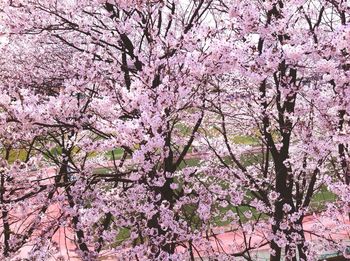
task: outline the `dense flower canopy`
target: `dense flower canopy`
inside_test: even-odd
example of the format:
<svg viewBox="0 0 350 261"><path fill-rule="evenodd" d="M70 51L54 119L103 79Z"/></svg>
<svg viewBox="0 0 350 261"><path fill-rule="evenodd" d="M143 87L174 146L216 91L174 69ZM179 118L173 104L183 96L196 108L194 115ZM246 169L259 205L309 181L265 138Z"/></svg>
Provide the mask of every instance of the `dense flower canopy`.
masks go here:
<svg viewBox="0 0 350 261"><path fill-rule="evenodd" d="M236 0L0 0L0 34L5 36L0 47L0 208L0 260L48 260L53 257L68 260L71 252L62 250L56 239L58 233L64 233L75 246L74 254L82 260L97 260L105 255L117 260L192 260L204 258L215 260L257 260L260 251L267 248L270 260L317 260L324 251L337 251L346 257L348 253L346 242L349 238L350 196L349 119L350 105L350 6L343 0L292 0L286 1ZM228 231L232 235L227 245L220 238ZM304 223L312 217L312 226Z"/></svg>

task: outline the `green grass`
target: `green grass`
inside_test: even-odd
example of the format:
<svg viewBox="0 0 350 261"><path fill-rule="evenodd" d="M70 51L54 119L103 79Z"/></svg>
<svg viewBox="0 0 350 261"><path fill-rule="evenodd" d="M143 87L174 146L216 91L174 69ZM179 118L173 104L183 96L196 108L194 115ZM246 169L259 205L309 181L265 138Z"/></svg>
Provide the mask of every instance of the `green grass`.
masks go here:
<svg viewBox="0 0 350 261"><path fill-rule="evenodd" d="M246 167L250 166L254 164L258 164L262 162L263 158L263 154L260 152L255 152L257 153L245 154L240 157L240 161L243 166Z"/></svg>
<svg viewBox="0 0 350 261"><path fill-rule="evenodd" d="M125 228L121 228L119 233L118 234L116 238L116 240L115 244L118 246L124 241L128 239L130 237L130 233L131 234L129 229Z"/></svg>
<svg viewBox="0 0 350 261"><path fill-rule="evenodd" d="M110 168L98 167L100 168L95 168L93 172L93 173L97 175L102 174L106 174L110 173L111 169Z"/></svg>
<svg viewBox="0 0 350 261"><path fill-rule="evenodd" d="M259 214L257 210L248 206L239 206L237 207L230 205L224 208L220 207L219 206L220 215L215 217L213 220L213 224L218 227L222 227L227 226L233 221L231 220L223 220L222 217L230 210L237 215L242 223L246 223L249 219L245 217L243 213L250 210L253 216L252 215L252 219L253 219L257 218Z"/></svg>
<svg viewBox="0 0 350 261"><path fill-rule="evenodd" d="M179 169L180 170L186 167L190 167L197 166L199 165L200 159L196 158L190 158L192 159L187 159L183 160L180 164Z"/></svg>
<svg viewBox="0 0 350 261"><path fill-rule="evenodd" d="M114 151L114 155L115 159L120 159L122 156L124 152L125 151L121 148L117 148L111 151L106 152L106 154L105 154L109 160L113 160L113 153Z"/></svg>
<svg viewBox="0 0 350 261"><path fill-rule="evenodd" d="M224 220L220 217L222 217L230 210L234 213L238 214L242 223L244 223L248 221L248 220L243 214L244 212L249 210L251 211L253 216L252 220L256 219L260 213L255 209L251 207L245 206L239 206L237 207L230 205L224 208L222 207L218 207L220 214L213 219L213 224L216 226L226 226L230 224L231 220ZM333 202L336 200L337 196L333 193L329 191L324 187L312 197L310 204L310 210L313 211L320 211L325 209L325 203L328 202ZM267 219L269 217L265 214L263 214L261 218L263 219Z"/></svg>
<svg viewBox="0 0 350 261"><path fill-rule="evenodd" d="M236 136L232 138L232 142L236 144L245 145L257 145L259 143L259 139L255 138L257 137L249 136Z"/></svg>
<svg viewBox="0 0 350 261"><path fill-rule="evenodd" d="M323 187L320 191L314 194L311 200L310 205L310 209L313 211L320 211L324 209L325 207L325 202L334 202L337 198L337 196L333 193L327 190L327 188Z"/></svg>
<svg viewBox="0 0 350 261"><path fill-rule="evenodd" d="M12 149L9 154L8 162L11 164L15 162L16 160L25 161L27 156L27 151L23 149ZM5 150L1 150L0 153L2 158L5 158L6 154Z"/></svg>

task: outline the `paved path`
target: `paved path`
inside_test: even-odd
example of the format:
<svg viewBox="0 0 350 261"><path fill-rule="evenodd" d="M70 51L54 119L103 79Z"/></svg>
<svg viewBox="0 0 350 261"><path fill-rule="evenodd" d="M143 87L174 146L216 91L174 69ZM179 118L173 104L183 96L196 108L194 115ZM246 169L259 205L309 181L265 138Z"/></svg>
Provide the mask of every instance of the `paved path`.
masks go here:
<svg viewBox="0 0 350 261"><path fill-rule="evenodd" d="M210 238L211 245L214 251L218 253L233 253L232 249L240 246L244 247L244 237L241 231L227 231ZM64 260L76 261L80 260L75 253L76 248L72 241L64 237L72 238L72 231L66 229L66 231L60 230L54 236L53 240L57 242L60 248L60 252ZM253 251L253 256L256 255L254 260L257 261L268 260L269 252L269 244L268 246L264 233L257 231L256 230L249 240L251 240L251 245L261 246L257 247L257 251ZM305 231L312 231L312 227L315 225L321 225L326 227L329 229L333 229L337 226L331 219L311 216L304 217L303 227ZM329 236L335 240L350 240L350 230L342 230ZM115 261L120 260L115 255L104 253L101 254L105 256L104 260L113 260ZM313 235L306 232L305 235L307 241L312 241L317 238ZM228 230L228 226L224 228L216 228L214 231L218 232L219 230L223 231ZM344 220L344 224L350 225L349 220ZM179 248L179 252L184 249ZM205 257L205 252L201 254Z"/></svg>
<svg viewBox="0 0 350 261"><path fill-rule="evenodd" d="M218 234L215 239L211 238L211 244L213 249L217 252L221 252L232 253L232 247L236 247L244 244L244 239L243 234L239 231L228 231L227 227L223 228L216 228L215 231L222 230L222 233ZM80 260L75 252L77 248L73 240L74 234L69 227L61 227L54 235L52 240L57 243L60 253L56 257L61 256L65 260L69 260L73 261ZM303 226L305 231L311 231L314 225L321 225L329 228L333 228L337 225L329 219L311 216L308 216L304 218ZM251 238L251 244L255 244L258 246L266 242L264 233L257 231L256 230ZM349 230L344 230L328 235L335 239L341 239L348 240L350 232ZM51 205L48 211L49 211L52 218L57 217L60 212L58 205ZM206 154L192 153L187 156L186 159L202 158L210 154ZM48 167L45 172L48 177L54 175L57 169L54 167ZM22 249L20 256L24 258L32 246L27 246ZM263 253L267 253L269 248L268 243L263 246L259 247L259 252ZM243 154L259 153L260 149L261 148L252 148ZM100 165L106 167L114 167L114 162L106 162ZM306 240L314 240L315 236L309 233L306 233ZM117 260L119 259L110 255L110 256L104 260ZM344 218L343 224L349 225L350 224L348 219ZM49 260L56 260L53 258Z"/></svg>

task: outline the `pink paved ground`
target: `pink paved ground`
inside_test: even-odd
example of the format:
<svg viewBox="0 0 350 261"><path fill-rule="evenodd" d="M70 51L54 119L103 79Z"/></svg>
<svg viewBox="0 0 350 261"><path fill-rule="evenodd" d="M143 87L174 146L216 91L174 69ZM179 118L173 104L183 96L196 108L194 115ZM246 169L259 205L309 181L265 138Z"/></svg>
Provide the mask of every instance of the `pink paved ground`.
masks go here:
<svg viewBox="0 0 350 261"><path fill-rule="evenodd" d="M60 254L65 260L69 260L74 261L80 260L75 252L76 248L72 240L73 236L72 231L66 228L62 228L54 236L53 240L58 243L60 250ZM211 241L212 248L217 252L224 253L232 253L232 245L239 245L244 243L244 239L242 233L238 231L234 232L224 232L216 237L216 239L212 238ZM324 218L316 218L312 216L308 216L304 218L303 226L306 231L311 230L312 226L316 223L322 222L322 225L332 229L335 225L330 219ZM258 245L265 241L265 237L263 233L255 232L251 239L251 245L256 244ZM339 231L339 233L333 233L332 236L333 239L349 239L349 231ZM106 253L101 253L105 256L104 260L119 260L116 256L110 255ZM269 249L269 245L268 244L258 248L258 251L267 253ZM313 240L315 237L308 233L306 233L306 241ZM22 256L25 257L25 253L22 252ZM349 221L343 221L348 224L349 224Z"/></svg>
<svg viewBox="0 0 350 261"><path fill-rule="evenodd" d="M80 260L76 253L76 246L73 241L74 235L71 229L67 227L61 227L55 234L52 241L56 242L59 248L59 254L55 256L55 257L62 256L64 260L69 260L73 261ZM212 248L217 252L221 252L232 253L232 245L242 245L244 242L244 238L241 232L237 231L233 232L221 232L216 238L217 239L212 238L211 241ZM313 225L322 223L323 226L330 228L337 226L330 219L311 216L308 216L304 218L303 226L305 231L311 231ZM261 243L265 241L265 235L256 230L251 239L251 244L261 245ZM350 238L349 231L344 230L337 233L332 233L332 239L342 239L347 240ZM51 205L48 211L53 219L60 211L58 205ZM32 246L27 246L22 249L20 256L25 258ZM55 174L56 170L53 166L47 169L46 176L52 176ZM103 260L118 260L118 258L104 253L106 258ZM268 243L266 245L259 247L259 251L267 252L269 248ZM315 236L313 236L309 233L306 233L306 240L314 240ZM350 224L348 218L338 217L343 220L342 224ZM108 162L107 164L109 167L112 163ZM221 229L227 231L227 227ZM50 260L56 260L54 257Z"/></svg>

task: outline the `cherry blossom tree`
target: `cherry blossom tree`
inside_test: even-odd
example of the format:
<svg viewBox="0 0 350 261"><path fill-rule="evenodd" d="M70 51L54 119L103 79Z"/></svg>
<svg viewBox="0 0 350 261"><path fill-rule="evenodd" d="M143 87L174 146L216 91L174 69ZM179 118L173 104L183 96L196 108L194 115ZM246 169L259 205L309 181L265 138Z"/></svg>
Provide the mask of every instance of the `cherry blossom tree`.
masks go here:
<svg viewBox="0 0 350 261"><path fill-rule="evenodd" d="M349 212L349 88L348 84L349 54L349 10L345 1L281 1L239 1L213 0L179 1L103 1L91 0L77 1L5 0L0 7L6 42L1 45L0 141L2 150L0 194L1 214L1 257L11 260L24 255L31 260L46 260L53 256L59 257L55 236L62 228L72 237L81 260L96 260L107 252L118 260L190 260L207 257L223 260L253 260L261 247L270 246L270 260L316 260L322 251L333 249L346 255L345 239L334 237L338 231L349 232L347 216ZM236 236L227 247L220 240L220 226L231 229ZM332 194L332 201L321 202L317 209L311 204L322 190ZM305 228L304 219L312 214L316 220L311 228ZM241 144L236 140L247 136L251 144Z"/></svg>
<svg viewBox="0 0 350 261"><path fill-rule="evenodd" d="M234 29L241 37L241 41L236 40L232 44L238 54L236 60L238 70L233 70L233 74L238 80L233 83L230 77L227 82L218 80L217 88L220 94L213 103L215 114L219 115L220 119L212 117L206 126L220 133L222 138L211 141L209 137L205 138L207 145L216 155L219 160L216 164L231 173L232 178L241 181L242 189L250 191L242 203L248 206L257 216L266 215L271 230L266 232L271 249L271 260L281 260L283 254L289 260L317 260L319 251L333 249L345 250L342 242L334 239L335 230L322 226L314 226L310 232L303 229L304 217L315 211L310 205L313 198L319 191L325 188L339 196L339 201L327 204L319 215L321 225L326 216L336 224L342 224L344 231L349 231L343 216L349 212L347 199L348 191L348 156L347 152L348 136L348 103L345 98L349 93L347 69L348 46L343 42L347 40L348 28L347 24L349 10L345 2L329 1L278 1L274 3L255 1L245 2L239 1L230 10ZM240 156L241 152L232 141L232 137L243 134L255 137L261 149L254 164L245 165ZM253 223L253 231L261 229L261 223ZM318 237L315 241L306 240L307 234Z"/></svg>

